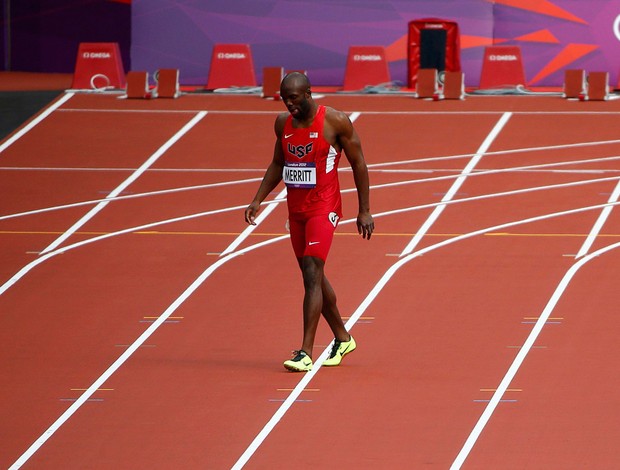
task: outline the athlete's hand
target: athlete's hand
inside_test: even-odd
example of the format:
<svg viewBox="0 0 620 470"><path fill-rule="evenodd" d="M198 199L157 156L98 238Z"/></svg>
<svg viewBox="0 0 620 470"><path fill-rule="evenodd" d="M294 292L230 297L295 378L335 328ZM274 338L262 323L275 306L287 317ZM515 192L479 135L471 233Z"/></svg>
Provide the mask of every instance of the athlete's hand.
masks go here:
<svg viewBox="0 0 620 470"><path fill-rule="evenodd" d="M372 234L374 230L374 221L372 216L369 212L363 213L360 212L357 217L356 223L358 229L358 233L362 235L362 238L370 240Z"/></svg>
<svg viewBox="0 0 620 470"><path fill-rule="evenodd" d="M248 224L252 225L256 225L255 219L260 207L259 203L258 203L254 201L246 208L245 213L245 220Z"/></svg>

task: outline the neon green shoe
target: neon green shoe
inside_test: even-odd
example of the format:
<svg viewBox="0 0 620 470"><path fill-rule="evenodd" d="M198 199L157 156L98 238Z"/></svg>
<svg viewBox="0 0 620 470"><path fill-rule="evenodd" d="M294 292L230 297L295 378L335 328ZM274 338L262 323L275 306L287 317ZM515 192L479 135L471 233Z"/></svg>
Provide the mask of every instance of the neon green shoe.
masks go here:
<svg viewBox="0 0 620 470"><path fill-rule="evenodd" d="M313 363L311 358L307 354L304 350L293 351L294 356L292 359L288 360L283 363L284 367L289 370L295 372L306 372L312 370Z"/></svg>
<svg viewBox="0 0 620 470"><path fill-rule="evenodd" d="M323 362L323 366L336 366L340 364L344 356L349 353L356 349L356 343L353 337L350 334L350 340L346 342L335 340L332 349L328 358Z"/></svg>

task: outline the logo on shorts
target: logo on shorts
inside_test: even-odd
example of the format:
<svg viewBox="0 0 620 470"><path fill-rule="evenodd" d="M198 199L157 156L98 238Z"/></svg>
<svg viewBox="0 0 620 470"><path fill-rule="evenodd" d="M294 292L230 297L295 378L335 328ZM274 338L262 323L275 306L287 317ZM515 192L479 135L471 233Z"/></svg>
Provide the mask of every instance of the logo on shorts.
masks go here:
<svg viewBox="0 0 620 470"><path fill-rule="evenodd" d="M334 227L336 227L339 219L338 215L334 212L330 212L328 216L329 221L331 222Z"/></svg>

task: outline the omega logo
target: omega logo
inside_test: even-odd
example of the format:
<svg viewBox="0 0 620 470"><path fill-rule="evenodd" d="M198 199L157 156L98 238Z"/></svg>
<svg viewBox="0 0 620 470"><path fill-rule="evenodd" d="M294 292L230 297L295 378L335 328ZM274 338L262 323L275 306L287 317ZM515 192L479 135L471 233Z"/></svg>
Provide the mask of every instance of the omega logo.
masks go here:
<svg viewBox="0 0 620 470"><path fill-rule="evenodd" d="M615 20L613 25L613 29L615 37L620 41L620 15L618 15Z"/></svg>

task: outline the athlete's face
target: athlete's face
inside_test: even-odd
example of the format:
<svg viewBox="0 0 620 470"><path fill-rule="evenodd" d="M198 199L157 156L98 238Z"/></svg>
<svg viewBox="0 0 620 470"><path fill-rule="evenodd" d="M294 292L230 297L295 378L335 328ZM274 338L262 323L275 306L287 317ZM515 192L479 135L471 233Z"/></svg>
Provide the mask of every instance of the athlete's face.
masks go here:
<svg viewBox="0 0 620 470"><path fill-rule="evenodd" d="M303 120L308 117L311 110L310 94L308 90L300 86L292 86L286 85L281 87L281 97L290 114L296 119Z"/></svg>

